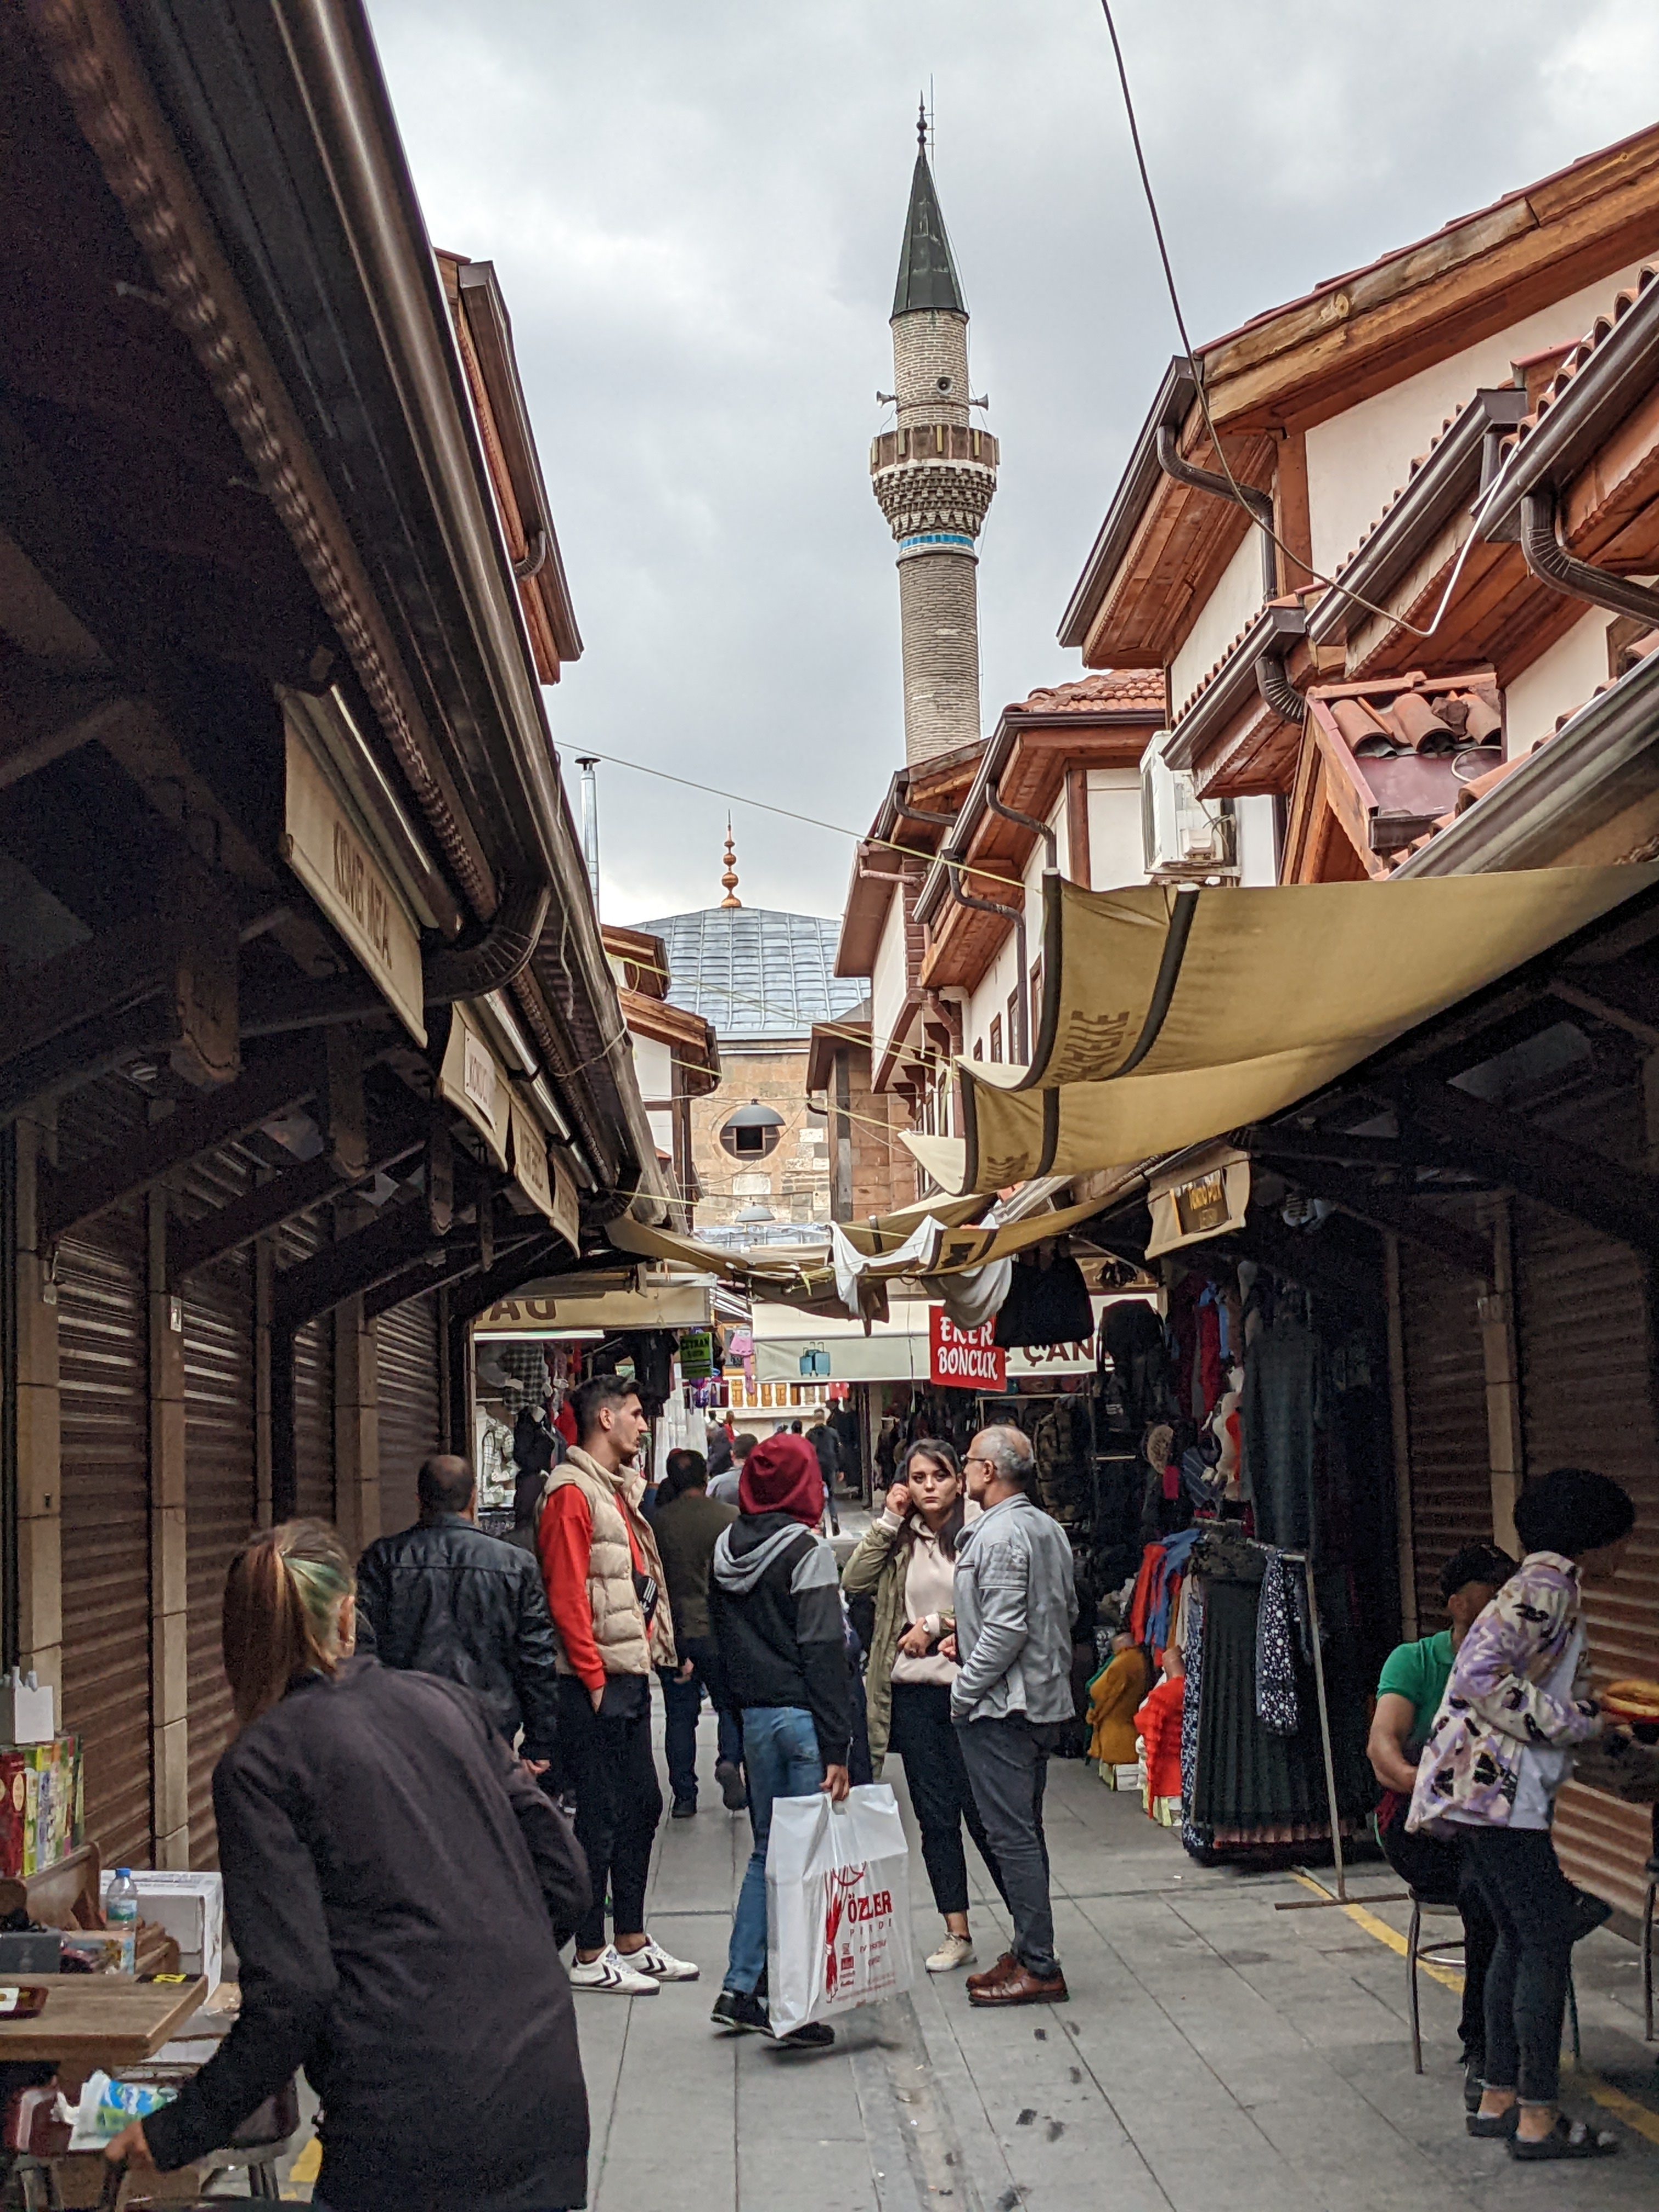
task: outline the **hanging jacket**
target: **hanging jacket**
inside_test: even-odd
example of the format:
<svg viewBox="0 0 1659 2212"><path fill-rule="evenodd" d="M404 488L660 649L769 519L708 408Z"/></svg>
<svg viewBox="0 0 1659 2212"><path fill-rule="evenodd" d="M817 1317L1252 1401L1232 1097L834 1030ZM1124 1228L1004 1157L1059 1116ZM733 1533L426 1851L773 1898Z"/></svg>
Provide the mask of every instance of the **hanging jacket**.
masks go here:
<svg viewBox="0 0 1659 2212"><path fill-rule="evenodd" d="M1092 1680L1089 1692L1091 1736L1088 1755L1102 1763L1115 1765L1133 1764L1136 1756L1135 1711L1146 1696L1149 1673L1145 1655L1138 1647L1131 1647L1115 1656Z"/></svg>
<svg viewBox="0 0 1659 2212"><path fill-rule="evenodd" d="M1030 1259L1014 1265L1009 1292L999 1311L994 1333L994 1344L1008 1348L1086 1341L1094 1331L1093 1312L1087 1285L1077 1261L1060 1255L1047 1269Z"/></svg>

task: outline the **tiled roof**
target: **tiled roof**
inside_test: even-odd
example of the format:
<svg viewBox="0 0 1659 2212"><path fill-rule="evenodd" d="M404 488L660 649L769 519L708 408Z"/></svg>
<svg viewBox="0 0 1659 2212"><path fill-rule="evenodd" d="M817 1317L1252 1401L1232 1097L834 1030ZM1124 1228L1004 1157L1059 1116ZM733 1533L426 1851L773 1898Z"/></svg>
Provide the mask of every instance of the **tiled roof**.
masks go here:
<svg viewBox="0 0 1659 2212"><path fill-rule="evenodd" d="M864 979L836 977L833 970L840 926L838 920L749 907L716 907L634 925L663 939L668 955L668 1001L704 1016L720 1038L798 1038L804 1042L814 1024L838 1018L857 1007L869 988Z"/></svg>
<svg viewBox="0 0 1659 2212"><path fill-rule="evenodd" d="M1076 713L1081 714L1107 711L1132 711L1144 708L1155 716L1163 714L1165 694L1165 676L1161 668L1098 671L1074 682L1036 689L1024 701L1010 703L1004 713Z"/></svg>
<svg viewBox="0 0 1659 2212"><path fill-rule="evenodd" d="M1519 424L1512 440L1506 443L1505 453L1512 451L1534 430L1553 406L1561 398L1589 361L1659 276L1659 269L1645 264L1639 270L1635 283L1620 290L1608 311L1599 316L1589 331L1568 352L1559 368L1541 392L1534 408Z"/></svg>

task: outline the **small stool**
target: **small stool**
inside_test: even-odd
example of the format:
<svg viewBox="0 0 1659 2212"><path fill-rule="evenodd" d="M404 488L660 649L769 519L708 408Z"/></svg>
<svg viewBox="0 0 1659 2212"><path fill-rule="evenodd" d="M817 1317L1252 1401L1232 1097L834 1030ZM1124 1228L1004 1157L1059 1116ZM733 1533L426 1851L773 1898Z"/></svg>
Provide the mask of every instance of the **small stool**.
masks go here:
<svg viewBox="0 0 1659 2212"><path fill-rule="evenodd" d="M1455 1903L1425 1896L1413 1888L1410 1890L1412 1912L1407 1942L1409 2009L1414 2072L1420 2075L1424 2070L1421 2039L1418 1969L1419 1963L1449 1964L1462 1962L1464 1946L1459 1908ZM1421 1940L1424 1918L1449 1917L1459 1920L1459 1935L1425 1944Z"/></svg>

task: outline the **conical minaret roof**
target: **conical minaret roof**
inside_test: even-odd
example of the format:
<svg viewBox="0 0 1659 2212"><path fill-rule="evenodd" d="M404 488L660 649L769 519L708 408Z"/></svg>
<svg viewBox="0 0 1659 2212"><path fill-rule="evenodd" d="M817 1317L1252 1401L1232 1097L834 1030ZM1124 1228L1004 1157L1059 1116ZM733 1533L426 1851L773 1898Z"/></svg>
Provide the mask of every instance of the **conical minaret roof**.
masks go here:
<svg viewBox="0 0 1659 2212"><path fill-rule="evenodd" d="M925 118L918 125L919 145L892 312L894 318L913 312L932 309L963 314L968 313L927 155Z"/></svg>

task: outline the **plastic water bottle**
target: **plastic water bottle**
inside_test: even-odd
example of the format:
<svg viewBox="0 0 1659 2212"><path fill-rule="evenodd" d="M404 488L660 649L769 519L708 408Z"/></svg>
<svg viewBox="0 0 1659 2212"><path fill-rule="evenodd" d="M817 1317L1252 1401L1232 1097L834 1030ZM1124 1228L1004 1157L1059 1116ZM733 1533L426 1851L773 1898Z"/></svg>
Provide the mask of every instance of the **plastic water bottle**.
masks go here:
<svg viewBox="0 0 1659 2212"><path fill-rule="evenodd" d="M105 1912L106 1927L122 1936L120 1971L130 1975L136 1972L136 1945L139 1906L137 1889L130 1869L119 1868L106 1900Z"/></svg>

